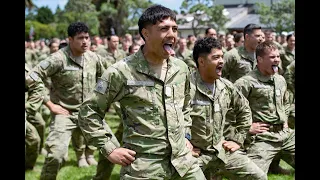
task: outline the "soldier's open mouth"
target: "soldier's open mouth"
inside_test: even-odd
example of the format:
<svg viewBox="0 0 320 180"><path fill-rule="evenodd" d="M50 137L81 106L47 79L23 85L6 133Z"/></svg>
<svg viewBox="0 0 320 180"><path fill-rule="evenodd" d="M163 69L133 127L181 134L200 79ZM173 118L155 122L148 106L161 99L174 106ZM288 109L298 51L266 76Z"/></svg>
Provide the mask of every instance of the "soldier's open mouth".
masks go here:
<svg viewBox="0 0 320 180"><path fill-rule="evenodd" d="M274 72L278 72L278 65L272 65L272 68Z"/></svg>
<svg viewBox="0 0 320 180"><path fill-rule="evenodd" d="M172 44L171 44L165 43L167 44L163 44L165 45L163 46L166 52L167 50L168 54L173 54L174 52L174 50L172 48Z"/></svg>

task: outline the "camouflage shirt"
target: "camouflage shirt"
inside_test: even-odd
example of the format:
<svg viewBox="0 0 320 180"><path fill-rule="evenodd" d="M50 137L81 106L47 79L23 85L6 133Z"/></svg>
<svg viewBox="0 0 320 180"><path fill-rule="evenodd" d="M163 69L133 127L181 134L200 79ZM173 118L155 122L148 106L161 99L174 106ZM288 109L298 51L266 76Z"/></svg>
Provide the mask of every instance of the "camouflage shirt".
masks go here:
<svg viewBox="0 0 320 180"><path fill-rule="evenodd" d="M105 57L110 64L113 64L121 60L126 57L127 57L127 56L126 52L120 49L117 49L114 53L114 54L108 51L108 48L106 52L105 50L105 54L102 56Z"/></svg>
<svg viewBox="0 0 320 180"><path fill-rule="evenodd" d="M191 143L195 146L200 148L202 152L217 153L217 157L226 162L225 150L222 145L222 142L225 138L223 134L226 122L226 114L231 107L233 110L236 115L236 126L238 127L233 137L232 141L236 142L242 146L252 122L252 116L249 104L247 100L231 82L223 78L217 79L215 82L215 91L213 96L212 90L209 90L201 78L197 71L191 75L191 83L193 98L192 96L191 104L192 110L190 114L192 121L192 134Z"/></svg>
<svg viewBox="0 0 320 180"><path fill-rule="evenodd" d="M291 51L290 52L286 46L285 51L285 53L281 54L280 55L282 66L284 73L286 72L287 68L287 67L291 62L295 60L295 53L294 55Z"/></svg>
<svg viewBox="0 0 320 180"><path fill-rule="evenodd" d="M198 68L196 66L195 60L194 62L192 55L192 51L188 49L185 49L183 53L182 53L178 50L175 51L175 57L184 61L190 68L194 69Z"/></svg>
<svg viewBox="0 0 320 180"><path fill-rule="evenodd" d="M45 88L43 83L36 73L30 73L30 67L25 62L25 86L26 98L25 107L26 113L34 116L39 109L43 101L45 93Z"/></svg>
<svg viewBox="0 0 320 180"><path fill-rule="evenodd" d="M189 79L190 73L186 64L182 61L173 57L168 58L168 72L167 70L165 81L161 80L159 75L150 70L147 61L144 57L141 50L112 65L104 72L101 78L98 82L94 93L91 98L84 102L79 111L79 123L87 140L91 143L101 148L101 152L107 157L116 147L110 140L110 135L102 126L104 117L107 110L111 103L118 101L120 104L123 120L123 147L134 150L139 155L161 155L171 157L171 163L182 177L196 161L191 152L186 146L186 142L185 133L190 133L191 119L189 115L190 109L190 84Z"/></svg>
<svg viewBox="0 0 320 180"><path fill-rule="evenodd" d="M294 60L289 64L291 65L288 65L284 74L285 75L283 75L286 80L288 88L288 90L292 92L295 96L295 60Z"/></svg>
<svg viewBox="0 0 320 180"><path fill-rule="evenodd" d="M249 73L245 76L237 80L234 84L242 93L248 100L251 108L253 122L265 122L271 124L282 124L286 122L289 114L290 109L290 105L288 97L287 85L285 80L282 76L277 73L270 77L262 75L257 68Z"/></svg>
<svg viewBox="0 0 320 180"><path fill-rule="evenodd" d="M50 100L54 103L74 112L78 110L81 104L88 96L93 91L98 78L102 75L104 68L102 64L102 57L93 52L88 51L83 54L83 61L82 65L77 62L73 57L69 46L67 46L54 53L52 53L49 57L42 61L33 69L39 76L43 81L50 77L52 83L51 85ZM46 102L49 100L47 97L44 102Z"/></svg>
<svg viewBox="0 0 320 180"><path fill-rule="evenodd" d="M241 77L245 75L252 70L256 65L256 60L251 57L250 56L247 51L246 51L244 46L241 46L234 48L224 54L224 66L222 70L222 76L232 82L234 82Z"/></svg>

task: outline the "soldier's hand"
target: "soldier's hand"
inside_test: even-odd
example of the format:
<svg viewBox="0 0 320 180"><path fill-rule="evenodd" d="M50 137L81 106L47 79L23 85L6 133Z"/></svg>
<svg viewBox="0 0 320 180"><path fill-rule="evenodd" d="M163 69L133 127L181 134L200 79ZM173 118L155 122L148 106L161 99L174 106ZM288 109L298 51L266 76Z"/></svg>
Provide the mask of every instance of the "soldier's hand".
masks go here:
<svg viewBox="0 0 320 180"><path fill-rule="evenodd" d="M270 125L266 123L260 122L253 122L249 130L249 133L252 134L256 134L265 132L269 130L269 127Z"/></svg>
<svg viewBox="0 0 320 180"><path fill-rule="evenodd" d="M66 109L59 105L55 104L53 105L49 108L51 112L57 115L59 114L60 115L70 115L70 112Z"/></svg>
<svg viewBox="0 0 320 180"><path fill-rule="evenodd" d="M201 152L200 148L194 147L193 147L192 151L192 155L195 157L199 157Z"/></svg>
<svg viewBox="0 0 320 180"><path fill-rule="evenodd" d="M109 161L115 164L118 164L122 166L126 166L132 163L135 159L136 152L129 149L123 148L116 148L107 158Z"/></svg>
<svg viewBox="0 0 320 180"><path fill-rule="evenodd" d="M239 149L240 149L240 145L233 141L225 141L225 139L222 143L223 148L227 151L229 151L233 152Z"/></svg>

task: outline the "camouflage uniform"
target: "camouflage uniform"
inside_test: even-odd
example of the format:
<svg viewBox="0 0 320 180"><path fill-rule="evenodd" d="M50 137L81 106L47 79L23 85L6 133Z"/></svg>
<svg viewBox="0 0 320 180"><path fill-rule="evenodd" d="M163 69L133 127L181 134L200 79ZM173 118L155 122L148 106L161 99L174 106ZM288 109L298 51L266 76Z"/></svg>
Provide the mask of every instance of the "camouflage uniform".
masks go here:
<svg viewBox="0 0 320 180"><path fill-rule="evenodd" d="M62 162L63 158L67 152L71 136L73 131L77 131L78 127L78 113L79 107L83 101L87 98L94 88L97 79L102 73L104 69L101 63L101 56L99 56L95 53L88 51L83 54L83 59L82 63L76 61L73 57L69 45L52 54L46 59L42 61L32 70L38 74L40 78L44 80L50 77L52 82L51 88L50 99L53 103L61 106L69 111L70 115L52 114L49 132L46 142L46 149L48 153L45 160L40 179L56 179L57 174ZM73 144L78 160L83 154L85 149L84 138L78 130L79 138L77 145ZM49 101L49 97L45 97L44 102ZM93 146L89 146L89 147L92 151L96 148ZM110 163L110 167L106 166L105 168L112 168L113 164Z"/></svg>
<svg viewBox="0 0 320 180"><path fill-rule="evenodd" d="M288 124L290 128L294 128L295 126L295 60L293 60L287 67L285 72L284 75L283 75L286 80L289 94L289 101L291 105L290 112L288 119Z"/></svg>
<svg viewBox="0 0 320 180"><path fill-rule="evenodd" d="M190 132L191 120L189 115L190 89L189 79L190 73L186 64L180 60L170 56L168 63L168 70L164 82L160 79L159 75L150 70L147 61L144 57L141 48L138 52L112 65L106 70L97 84L94 95L89 100L84 102L79 111L79 124L85 134L86 138L99 147L105 158L115 149L120 146L110 141L111 131L103 131L102 126L103 118L108 107L114 102L118 101L120 104L124 128L123 141L123 147L136 151L135 159L129 166L122 166L119 179L205 179L204 175L197 164L197 160L186 146L186 141L185 134Z"/></svg>
<svg viewBox="0 0 320 180"><path fill-rule="evenodd" d="M25 113L25 126L26 130L25 135L25 168L28 169L33 169L34 166L39 153L40 147L40 142L41 140L37 130L31 123L26 120L32 118L30 117L34 117L36 113L39 109L41 104L42 104L44 96L44 85L40 78L34 73L29 74L28 72L30 71L30 67L25 63L25 92L27 92L27 95L25 105L26 110Z"/></svg>
<svg viewBox="0 0 320 180"><path fill-rule="evenodd" d="M38 62L38 57L37 50L35 49L31 49L27 48L25 51L25 61L31 68L35 66L37 63L38 65L39 60Z"/></svg>
<svg viewBox="0 0 320 180"><path fill-rule="evenodd" d="M183 53L182 53L177 49L175 52L175 57L184 61L191 69L192 70L196 69L197 68L196 65L195 61L193 59L192 55L192 51L188 49L185 49Z"/></svg>
<svg viewBox="0 0 320 180"><path fill-rule="evenodd" d="M126 52L120 49L118 49L113 53L115 54L111 53L107 48L107 52L106 50L105 54L101 54L101 56L106 57L107 61L112 64L113 64L119 61L127 56Z"/></svg>
<svg viewBox="0 0 320 180"><path fill-rule="evenodd" d="M281 61L284 72L283 75L287 69L287 67L291 62L295 60L295 54L294 54L290 51L289 51L287 47L285 48L284 49L285 53L280 54Z"/></svg>
<svg viewBox="0 0 320 180"><path fill-rule="evenodd" d="M223 77L234 83L236 80L245 75L252 70L253 70L256 65L256 59L254 59L249 55L244 46L240 46L232 49L224 54L224 66L222 70L222 77Z"/></svg>
<svg viewBox="0 0 320 180"><path fill-rule="evenodd" d="M283 126L287 123L290 106L288 98L287 86L284 77L276 73L270 77L263 76L257 68L245 76L240 78L234 83L248 100L252 111L253 122L264 122L270 124L269 131L262 133L255 134L250 136L251 143L248 147L247 152L248 156L265 172L267 173L271 162L277 153L281 153L282 154L281 158L295 169L295 130Z"/></svg>
<svg viewBox="0 0 320 180"><path fill-rule="evenodd" d="M255 164L249 159L245 152L238 150L232 153L229 151L226 152L222 145L223 140L233 141L242 146L252 122L251 111L247 100L234 86L231 82L222 78L215 80L215 89L214 96L212 90L209 90L205 84L201 79L199 72L194 72L191 76L192 89L195 94L192 99L191 104L192 110L190 114L192 121L192 126L191 130L192 135L191 142L194 146L201 149L201 153L198 159L200 166L205 173L208 179L216 173L218 168L225 172L228 177L247 180L252 179L267 179L267 175ZM231 106L237 116L236 118L238 127L233 139L225 139L223 134L226 118L226 114Z"/></svg>

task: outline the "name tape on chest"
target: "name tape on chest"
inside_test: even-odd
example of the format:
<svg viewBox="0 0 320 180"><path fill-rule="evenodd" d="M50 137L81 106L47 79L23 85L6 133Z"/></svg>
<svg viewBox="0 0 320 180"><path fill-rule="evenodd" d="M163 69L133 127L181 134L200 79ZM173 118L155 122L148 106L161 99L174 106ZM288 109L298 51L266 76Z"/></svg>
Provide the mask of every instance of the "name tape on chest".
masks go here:
<svg viewBox="0 0 320 180"><path fill-rule="evenodd" d="M65 70L75 71L79 70L79 67L73 66L65 66L64 69Z"/></svg>
<svg viewBox="0 0 320 180"><path fill-rule="evenodd" d="M127 85L130 86L154 86L154 82L152 81L139 81L131 80L127 80Z"/></svg>

